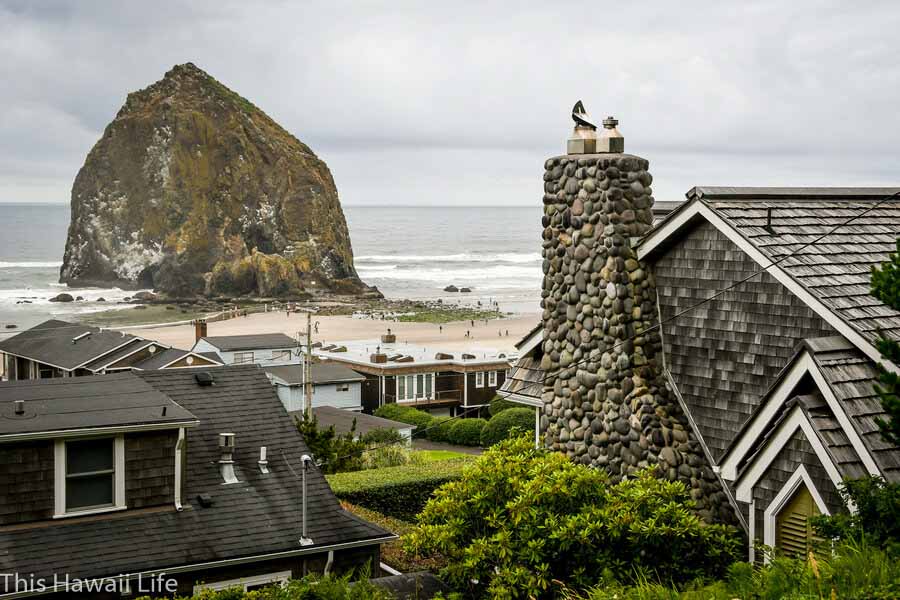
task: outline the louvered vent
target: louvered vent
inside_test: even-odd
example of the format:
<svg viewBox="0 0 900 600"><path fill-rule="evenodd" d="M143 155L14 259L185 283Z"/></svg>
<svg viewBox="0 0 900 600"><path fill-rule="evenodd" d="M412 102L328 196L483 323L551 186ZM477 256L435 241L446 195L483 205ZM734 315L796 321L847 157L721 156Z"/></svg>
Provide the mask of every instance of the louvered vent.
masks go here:
<svg viewBox="0 0 900 600"><path fill-rule="evenodd" d="M802 485L778 515L776 522L776 546L787 556L805 556L813 542L818 539L814 534L809 521L811 517L820 514L811 494L805 485Z"/></svg>

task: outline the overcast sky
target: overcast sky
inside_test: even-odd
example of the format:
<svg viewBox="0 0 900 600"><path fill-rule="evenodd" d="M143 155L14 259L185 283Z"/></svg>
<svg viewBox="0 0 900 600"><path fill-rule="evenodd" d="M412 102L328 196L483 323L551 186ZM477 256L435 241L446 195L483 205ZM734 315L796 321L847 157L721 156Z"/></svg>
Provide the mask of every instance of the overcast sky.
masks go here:
<svg viewBox="0 0 900 600"><path fill-rule="evenodd" d="M172 65L191 61L254 103L307 144L330 165L344 204L540 205L543 159L563 152L572 124L568 113L579 98L595 117L616 115L628 151L650 159L656 200L681 199L693 185L900 185L900 6L895 2L640 2L399 2L117 2L0 1L0 202L67 202L76 171L128 94L161 78Z"/></svg>

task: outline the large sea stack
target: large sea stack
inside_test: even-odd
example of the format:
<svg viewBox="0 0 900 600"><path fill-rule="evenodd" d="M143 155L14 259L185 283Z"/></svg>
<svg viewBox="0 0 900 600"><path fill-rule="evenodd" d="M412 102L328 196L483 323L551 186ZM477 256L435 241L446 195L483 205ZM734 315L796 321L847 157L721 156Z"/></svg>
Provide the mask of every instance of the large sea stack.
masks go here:
<svg viewBox="0 0 900 600"><path fill-rule="evenodd" d="M131 95L90 152L73 185L70 224L60 280L73 285L119 286L126 288L154 288L171 296L293 296L318 292L357 294L374 291L361 282L355 271L348 230L331 173L325 163L305 145L252 104L191 63L174 67L161 81Z"/></svg>

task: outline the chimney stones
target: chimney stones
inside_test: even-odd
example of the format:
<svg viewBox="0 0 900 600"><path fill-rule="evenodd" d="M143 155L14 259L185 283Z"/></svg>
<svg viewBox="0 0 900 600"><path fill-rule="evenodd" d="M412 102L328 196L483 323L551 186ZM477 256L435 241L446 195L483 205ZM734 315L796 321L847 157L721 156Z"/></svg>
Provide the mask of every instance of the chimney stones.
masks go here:
<svg viewBox="0 0 900 600"><path fill-rule="evenodd" d="M652 178L647 159L621 152L625 145L614 118L605 119L603 133L596 143L603 153L572 153L545 161L544 183L542 320L543 330L544 408L541 425L546 446L581 463L605 469L615 482L646 467L655 467L667 479L685 481L703 519L732 521L734 514L673 393L667 389L663 369L655 286L652 271L639 261L631 241L649 232L653 222ZM581 114L573 113L577 130L588 120L580 103Z"/></svg>

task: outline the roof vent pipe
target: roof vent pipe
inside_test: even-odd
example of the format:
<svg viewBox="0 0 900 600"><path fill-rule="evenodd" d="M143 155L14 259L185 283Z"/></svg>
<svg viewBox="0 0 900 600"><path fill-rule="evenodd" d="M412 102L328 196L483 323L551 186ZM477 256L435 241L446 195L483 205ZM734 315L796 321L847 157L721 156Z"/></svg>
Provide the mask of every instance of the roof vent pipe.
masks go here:
<svg viewBox="0 0 900 600"><path fill-rule="evenodd" d="M25 411L25 405L24 400L16 400L14 403L14 411L16 415L24 415Z"/></svg>
<svg viewBox="0 0 900 600"><path fill-rule="evenodd" d="M267 466L268 465L267 456L267 446L260 446L260 457L258 463L261 473L265 474L269 473Z"/></svg>
<svg viewBox="0 0 900 600"><path fill-rule="evenodd" d="M219 461L220 471L225 484L233 484L239 482L234 471L234 466L233 453L235 446L235 433L219 433L219 445L221 452L221 457Z"/></svg>
<svg viewBox="0 0 900 600"><path fill-rule="evenodd" d="M312 460L309 455L305 454L301 456L302 468L302 488L301 537L299 541L301 546L311 546L314 542L308 537L307 528L307 473L309 465Z"/></svg>

